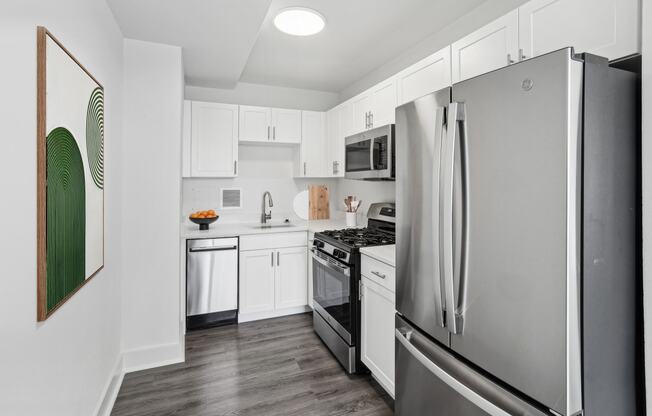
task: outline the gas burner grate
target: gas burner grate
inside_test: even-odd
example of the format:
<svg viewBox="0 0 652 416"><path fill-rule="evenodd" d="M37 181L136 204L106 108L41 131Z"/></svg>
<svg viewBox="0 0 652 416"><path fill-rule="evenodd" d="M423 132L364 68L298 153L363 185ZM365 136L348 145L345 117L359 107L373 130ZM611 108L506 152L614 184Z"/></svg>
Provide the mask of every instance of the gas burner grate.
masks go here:
<svg viewBox="0 0 652 416"><path fill-rule="evenodd" d="M328 230L320 233L335 240L340 241L350 246L358 248L368 246L377 245L394 244L395 242L394 236L390 234L381 232L368 228L363 228L359 229Z"/></svg>

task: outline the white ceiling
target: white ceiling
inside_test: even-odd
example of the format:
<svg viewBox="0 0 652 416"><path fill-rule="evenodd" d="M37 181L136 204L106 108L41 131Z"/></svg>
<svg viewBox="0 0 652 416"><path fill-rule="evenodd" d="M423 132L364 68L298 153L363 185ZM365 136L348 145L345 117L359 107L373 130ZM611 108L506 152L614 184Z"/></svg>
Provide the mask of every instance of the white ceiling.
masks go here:
<svg viewBox="0 0 652 416"><path fill-rule="evenodd" d="M487 0L192 0L107 0L122 30L125 37L182 46L183 50L186 82L190 85L232 88L240 81L253 83L338 92L416 43L450 24ZM273 26L273 18L278 10L290 6L303 6L318 10L327 20L326 28L319 34L308 37L294 37L280 32Z"/></svg>

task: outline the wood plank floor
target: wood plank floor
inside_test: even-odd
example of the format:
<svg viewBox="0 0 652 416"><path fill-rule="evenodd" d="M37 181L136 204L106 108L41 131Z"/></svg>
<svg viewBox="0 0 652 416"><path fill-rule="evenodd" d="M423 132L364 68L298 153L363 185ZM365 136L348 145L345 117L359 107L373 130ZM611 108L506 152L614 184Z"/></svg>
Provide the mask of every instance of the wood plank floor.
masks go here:
<svg viewBox="0 0 652 416"><path fill-rule="evenodd" d="M313 332L311 313L192 332L186 337L186 363L126 374L112 413L113 416L201 416L238 415L277 416L371 415L378 416L393 415L393 401L370 376L349 376Z"/></svg>

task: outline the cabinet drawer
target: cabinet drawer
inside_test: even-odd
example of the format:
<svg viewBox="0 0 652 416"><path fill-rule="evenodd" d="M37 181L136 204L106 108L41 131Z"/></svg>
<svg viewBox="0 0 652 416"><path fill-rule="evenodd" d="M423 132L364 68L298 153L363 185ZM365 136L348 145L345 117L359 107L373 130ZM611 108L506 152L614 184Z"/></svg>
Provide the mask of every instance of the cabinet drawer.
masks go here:
<svg viewBox="0 0 652 416"><path fill-rule="evenodd" d="M393 294L395 291L395 268L387 264L366 255L362 255L361 260L361 274L391 291Z"/></svg>
<svg viewBox="0 0 652 416"><path fill-rule="evenodd" d="M240 236L240 251L266 249L274 249L290 247L294 247L307 246L307 232L303 231L300 232L276 233Z"/></svg>

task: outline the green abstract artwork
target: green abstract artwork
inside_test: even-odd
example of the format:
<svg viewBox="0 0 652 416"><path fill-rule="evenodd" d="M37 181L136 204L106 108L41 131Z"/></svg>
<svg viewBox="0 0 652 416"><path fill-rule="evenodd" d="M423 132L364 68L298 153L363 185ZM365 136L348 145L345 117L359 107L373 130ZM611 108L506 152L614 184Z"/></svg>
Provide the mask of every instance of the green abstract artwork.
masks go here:
<svg viewBox="0 0 652 416"><path fill-rule="evenodd" d="M52 309L85 280L85 194L84 169L81 154L74 138L67 129L60 127L51 131L47 137L47 168L48 172L47 199L47 309Z"/></svg>
<svg viewBox="0 0 652 416"><path fill-rule="evenodd" d="M104 267L104 183L105 179L104 136L105 117L104 110L104 89L67 49L44 28L39 27L37 39L38 99L38 256L38 303L37 320L43 321L61 307Z"/></svg>

